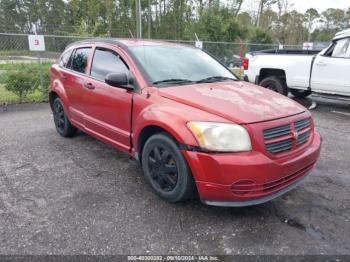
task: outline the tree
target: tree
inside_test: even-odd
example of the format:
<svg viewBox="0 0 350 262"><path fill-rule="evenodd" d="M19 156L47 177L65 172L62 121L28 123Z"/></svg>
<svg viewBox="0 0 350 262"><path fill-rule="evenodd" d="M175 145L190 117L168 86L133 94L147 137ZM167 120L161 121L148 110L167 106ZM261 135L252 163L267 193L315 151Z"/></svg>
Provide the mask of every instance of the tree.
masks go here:
<svg viewBox="0 0 350 262"><path fill-rule="evenodd" d="M253 28L250 33L249 38L249 42L252 43L266 44L270 44L273 43L273 38L271 34L268 30L266 30L259 28Z"/></svg>
<svg viewBox="0 0 350 262"><path fill-rule="evenodd" d="M240 11L244 0L230 0L232 1L231 4L232 7L230 8L232 8L234 17L237 17Z"/></svg>
<svg viewBox="0 0 350 262"><path fill-rule="evenodd" d="M309 8L304 14L307 25L308 33L308 41L309 43L311 39L311 35L314 23L317 21L320 16L317 10L313 8Z"/></svg>
<svg viewBox="0 0 350 262"><path fill-rule="evenodd" d="M327 30L329 30L338 31L343 29L346 27L345 14L344 10L338 9L330 8L322 12L322 19L324 23Z"/></svg>
<svg viewBox="0 0 350 262"><path fill-rule="evenodd" d="M253 20L253 19L248 12L241 12L239 15L238 13L237 20L239 23L248 27L252 26Z"/></svg>
<svg viewBox="0 0 350 262"><path fill-rule="evenodd" d="M275 24L276 24L278 20L278 16L276 12L274 12L271 8L267 8L261 15L260 20L260 27L266 30L272 29Z"/></svg>
<svg viewBox="0 0 350 262"><path fill-rule="evenodd" d="M262 15L265 8L270 6L273 5L279 1L277 0L260 0L259 5L259 6L256 22L256 26L260 27L260 23L261 15Z"/></svg>

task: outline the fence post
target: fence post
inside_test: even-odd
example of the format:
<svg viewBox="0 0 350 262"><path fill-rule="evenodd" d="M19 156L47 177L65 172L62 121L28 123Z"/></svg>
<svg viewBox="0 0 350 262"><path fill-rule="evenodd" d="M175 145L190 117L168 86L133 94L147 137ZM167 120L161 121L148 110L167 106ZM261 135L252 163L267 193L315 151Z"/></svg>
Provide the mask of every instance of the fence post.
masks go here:
<svg viewBox="0 0 350 262"><path fill-rule="evenodd" d="M37 54L38 60L39 76L41 91L43 95L44 96L45 96L45 92L43 82L42 68L42 64L40 51L38 51Z"/></svg>

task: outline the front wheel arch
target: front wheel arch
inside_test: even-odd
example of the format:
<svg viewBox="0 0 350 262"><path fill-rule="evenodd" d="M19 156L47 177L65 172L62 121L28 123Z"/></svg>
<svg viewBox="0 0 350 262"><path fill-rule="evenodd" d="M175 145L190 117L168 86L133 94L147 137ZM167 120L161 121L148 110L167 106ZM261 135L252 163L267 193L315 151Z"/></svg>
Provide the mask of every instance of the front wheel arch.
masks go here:
<svg viewBox="0 0 350 262"><path fill-rule="evenodd" d="M148 125L141 130L138 136L137 144L137 148L138 156L140 163L142 163L142 154L143 148L145 144L149 138L156 134L162 133L167 135L170 137L179 145L180 143L172 133L162 127L161 127L157 125Z"/></svg>

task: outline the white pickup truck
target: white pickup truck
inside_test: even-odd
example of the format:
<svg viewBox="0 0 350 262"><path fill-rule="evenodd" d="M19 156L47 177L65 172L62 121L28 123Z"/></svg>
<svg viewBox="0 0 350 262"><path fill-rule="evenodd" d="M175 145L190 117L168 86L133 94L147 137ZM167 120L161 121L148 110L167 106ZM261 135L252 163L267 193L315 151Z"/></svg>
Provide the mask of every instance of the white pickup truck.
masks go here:
<svg viewBox="0 0 350 262"><path fill-rule="evenodd" d="M325 96L335 96L346 99L350 99L350 29L337 33L328 47L320 52L316 56L317 51L299 50L272 50L248 53L244 60L244 80L252 82L286 95L290 92L297 97L305 97L313 93Z"/></svg>

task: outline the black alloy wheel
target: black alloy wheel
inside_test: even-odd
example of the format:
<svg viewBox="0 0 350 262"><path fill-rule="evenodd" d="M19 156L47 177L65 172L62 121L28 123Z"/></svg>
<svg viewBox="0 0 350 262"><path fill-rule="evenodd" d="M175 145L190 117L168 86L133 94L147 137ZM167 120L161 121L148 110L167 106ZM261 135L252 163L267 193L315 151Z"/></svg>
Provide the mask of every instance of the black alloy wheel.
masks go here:
<svg viewBox="0 0 350 262"><path fill-rule="evenodd" d="M165 133L160 133L152 136L147 140L142 151L142 167L146 178L155 192L162 198L170 202L177 202L186 200L194 196L196 189L192 175L188 167L187 163L177 145L175 140Z"/></svg>
<svg viewBox="0 0 350 262"><path fill-rule="evenodd" d="M172 191L175 187L178 181L178 170L174 156L166 149L160 146L155 146L148 156L148 165L151 175L151 177L156 186L163 190L167 192Z"/></svg>
<svg viewBox="0 0 350 262"><path fill-rule="evenodd" d="M66 137L70 137L74 135L76 133L77 129L70 122L65 112L64 107L60 98L56 98L53 103L53 113L55 126L57 131L61 136Z"/></svg>

